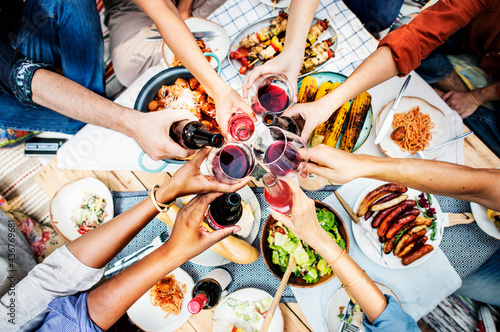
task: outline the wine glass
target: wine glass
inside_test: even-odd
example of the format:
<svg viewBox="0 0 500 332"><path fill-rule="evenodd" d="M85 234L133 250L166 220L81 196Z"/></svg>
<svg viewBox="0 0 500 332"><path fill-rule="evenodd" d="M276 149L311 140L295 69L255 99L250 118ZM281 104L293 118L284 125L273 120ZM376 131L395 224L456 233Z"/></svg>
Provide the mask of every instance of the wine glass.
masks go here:
<svg viewBox="0 0 500 332"><path fill-rule="evenodd" d="M222 147L217 149L212 149L208 155L206 163L209 174L220 182L230 184L235 183L245 178L251 174L255 167L255 157L251 148L244 143L233 141L226 141Z"/></svg>
<svg viewBox="0 0 500 332"><path fill-rule="evenodd" d="M305 170L309 157L307 147L305 143L299 136L278 127L265 127L258 134L252 146L256 159L263 168L273 173L278 177L282 179L292 178L301 173ZM303 150L299 154L299 149Z"/></svg>
<svg viewBox="0 0 500 332"><path fill-rule="evenodd" d="M284 75L272 74L270 75L262 76L254 82L248 93L248 102L256 115L260 116L264 113L269 112L279 115L285 111L292 104L293 89L291 84Z"/></svg>

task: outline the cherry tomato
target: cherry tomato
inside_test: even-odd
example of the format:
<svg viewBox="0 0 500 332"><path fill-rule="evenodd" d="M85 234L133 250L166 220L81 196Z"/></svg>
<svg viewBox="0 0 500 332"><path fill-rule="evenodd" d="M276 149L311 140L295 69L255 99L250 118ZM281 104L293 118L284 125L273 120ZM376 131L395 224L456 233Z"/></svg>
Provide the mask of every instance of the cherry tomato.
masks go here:
<svg viewBox="0 0 500 332"><path fill-rule="evenodd" d="M284 235L285 235L285 233L284 229L280 228L278 228L278 232L279 232Z"/></svg>
<svg viewBox="0 0 500 332"><path fill-rule="evenodd" d="M235 52L233 50L232 53L231 51L229 55L232 60L235 56Z"/></svg>
<svg viewBox="0 0 500 332"><path fill-rule="evenodd" d="M234 52L234 59L239 59L246 58L249 53L249 52L246 48L240 47Z"/></svg>
<svg viewBox="0 0 500 332"><path fill-rule="evenodd" d="M321 20L320 23L324 30L326 30L327 29L326 22L323 20Z"/></svg>
<svg viewBox="0 0 500 332"><path fill-rule="evenodd" d="M248 68L246 66L242 66L239 71L240 74L244 75L246 72Z"/></svg>
<svg viewBox="0 0 500 332"><path fill-rule="evenodd" d="M252 65L248 66L248 69L251 70L254 68L254 64L250 64Z"/></svg>
<svg viewBox="0 0 500 332"><path fill-rule="evenodd" d="M329 49L327 50L328 58L332 58L332 51Z"/></svg>
<svg viewBox="0 0 500 332"><path fill-rule="evenodd" d="M246 58L242 58L241 60L240 58L240 62L242 66L247 67L248 65L248 60Z"/></svg>

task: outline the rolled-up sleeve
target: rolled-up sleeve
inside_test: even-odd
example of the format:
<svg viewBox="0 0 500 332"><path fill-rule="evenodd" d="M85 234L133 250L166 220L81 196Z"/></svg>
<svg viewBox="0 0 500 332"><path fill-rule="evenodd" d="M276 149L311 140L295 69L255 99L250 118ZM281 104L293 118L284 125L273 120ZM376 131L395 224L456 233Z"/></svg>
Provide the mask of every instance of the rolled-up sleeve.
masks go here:
<svg viewBox="0 0 500 332"><path fill-rule="evenodd" d="M376 332L397 331L415 332L419 332L420 330L414 319L404 311L395 298L389 295L385 295L388 300L388 304L384 311L380 314L378 318L371 324L367 321L366 316L364 316L363 324L366 331Z"/></svg>
<svg viewBox="0 0 500 332"><path fill-rule="evenodd" d="M32 101L32 93L31 84L35 71L42 68L50 70L55 69L51 65L40 63L36 63L18 51L14 49L8 44L4 42L0 42L0 86L3 91L12 95L21 102L28 105L36 107L38 105Z"/></svg>
<svg viewBox="0 0 500 332"><path fill-rule="evenodd" d="M401 76L405 76L420 65L422 59L427 57L433 50L443 43L455 32L466 25L485 8L485 5L479 1L453 0L441 0L432 6L424 10L409 23L404 25L393 31L381 40L378 47L387 46L391 49L393 57Z"/></svg>

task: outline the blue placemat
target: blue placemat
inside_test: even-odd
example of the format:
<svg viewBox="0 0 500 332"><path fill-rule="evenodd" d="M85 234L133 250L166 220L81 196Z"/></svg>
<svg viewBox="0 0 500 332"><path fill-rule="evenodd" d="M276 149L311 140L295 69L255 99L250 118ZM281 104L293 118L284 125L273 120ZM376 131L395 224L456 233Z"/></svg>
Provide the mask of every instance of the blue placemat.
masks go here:
<svg viewBox="0 0 500 332"><path fill-rule="evenodd" d="M477 269L490 256L500 247L500 241L493 239L483 232L475 223L465 225L461 225L445 228L443 239L440 246L459 276L463 279ZM223 266L232 274L233 280L227 291L232 292L242 288L253 287L265 290L271 294L275 293L279 285L278 281L267 268L261 255L258 260L252 264L244 265L230 263ZM154 219L111 261L110 266L116 261L136 251L149 243L162 232L167 232L167 226L160 220ZM119 215L147 197L147 191L137 192L113 192L115 216ZM442 196L435 196L444 212L451 212L455 213L470 212L470 203ZM269 214L268 205L263 198L263 188L252 188L260 204L262 218L258 235L252 245L259 251L262 226ZM188 262L180 266L192 277L195 282L201 278L214 268ZM318 191L305 191L310 198L322 201L333 193L331 192L338 186L328 186ZM295 296L287 285L283 294L282 302L296 302Z"/></svg>

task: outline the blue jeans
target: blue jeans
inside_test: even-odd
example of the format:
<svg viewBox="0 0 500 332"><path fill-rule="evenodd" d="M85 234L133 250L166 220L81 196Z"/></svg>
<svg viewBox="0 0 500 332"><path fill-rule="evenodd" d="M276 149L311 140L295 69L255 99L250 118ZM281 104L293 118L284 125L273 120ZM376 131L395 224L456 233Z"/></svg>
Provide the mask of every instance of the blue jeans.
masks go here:
<svg viewBox="0 0 500 332"><path fill-rule="evenodd" d="M344 0L344 2L349 9L354 13L371 33L377 33L389 27L396 19L402 7L404 0Z"/></svg>
<svg viewBox="0 0 500 332"><path fill-rule="evenodd" d="M500 158L500 102L495 102L495 110L491 110L483 106L481 106L471 115L464 119L464 122L475 134L491 151L495 153L496 156Z"/></svg>
<svg viewBox="0 0 500 332"><path fill-rule="evenodd" d="M456 293L463 296L479 301L493 305L500 306L500 250L496 250L498 251L490 257L481 267L463 281L461 288Z"/></svg>
<svg viewBox="0 0 500 332"><path fill-rule="evenodd" d="M20 21L18 34L11 41L11 45L33 60L53 65L57 68L62 68L64 76L101 95L105 94L104 80L103 41L100 19L95 0L25 0L22 17ZM6 128L39 131L54 131L70 133L75 133L84 124L42 107L37 109L24 105L5 92L0 92L0 104L3 108L0 112L0 126ZM67 105L72 108L79 105Z"/></svg>

